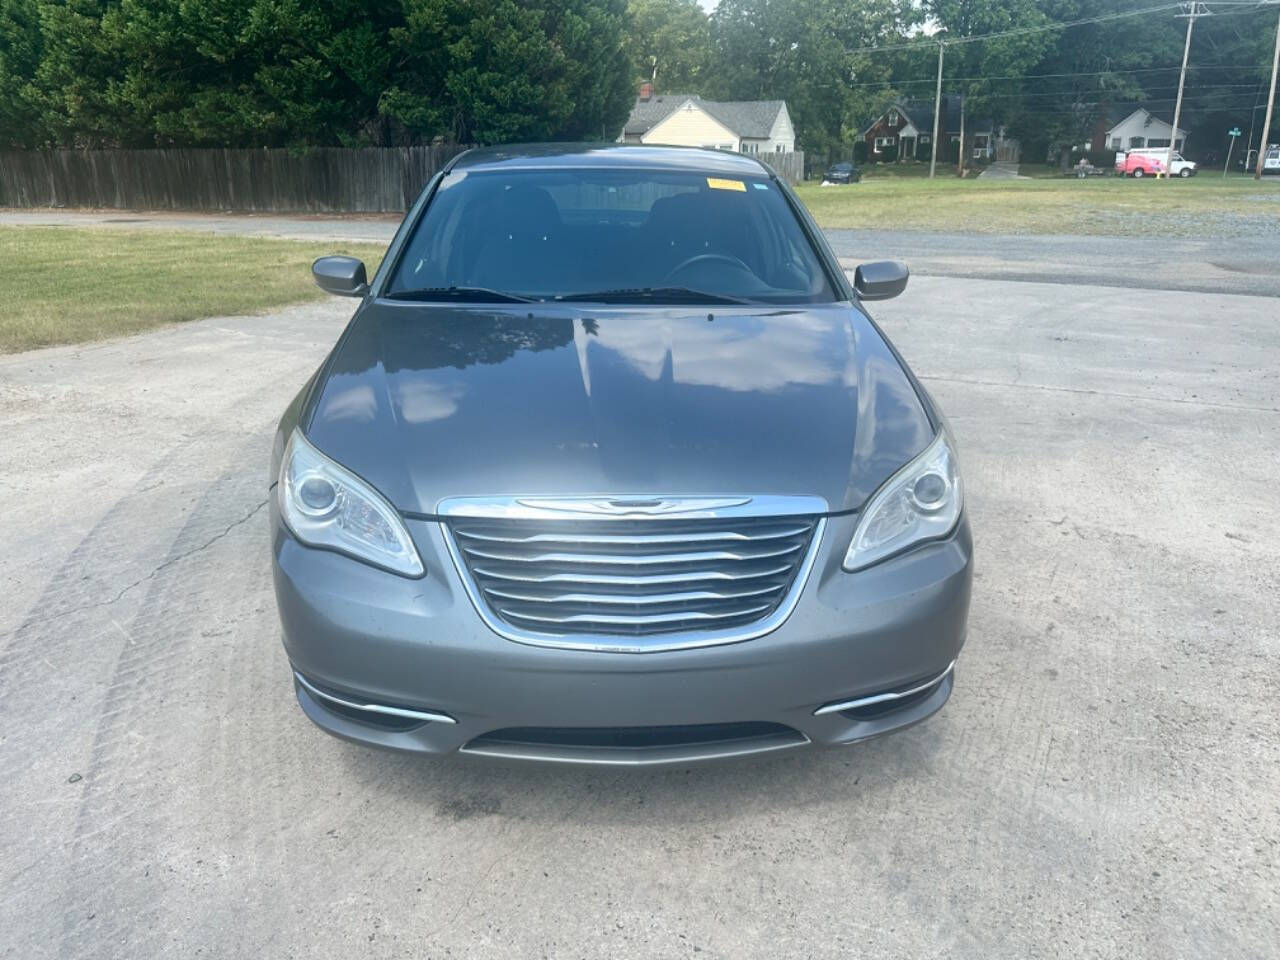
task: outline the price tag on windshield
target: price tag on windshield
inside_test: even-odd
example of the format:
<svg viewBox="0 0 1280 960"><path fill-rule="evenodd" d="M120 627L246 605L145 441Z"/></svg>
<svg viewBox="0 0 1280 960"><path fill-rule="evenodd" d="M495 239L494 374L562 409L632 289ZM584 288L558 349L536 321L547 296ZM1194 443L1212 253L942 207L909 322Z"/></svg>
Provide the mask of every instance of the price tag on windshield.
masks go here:
<svg viewBox="0 0 1280 960"><path fill-rule="evenodd" d="M713 189L746 192L746 187L743 181L738 180L706 177L707 186Z"/></svg>

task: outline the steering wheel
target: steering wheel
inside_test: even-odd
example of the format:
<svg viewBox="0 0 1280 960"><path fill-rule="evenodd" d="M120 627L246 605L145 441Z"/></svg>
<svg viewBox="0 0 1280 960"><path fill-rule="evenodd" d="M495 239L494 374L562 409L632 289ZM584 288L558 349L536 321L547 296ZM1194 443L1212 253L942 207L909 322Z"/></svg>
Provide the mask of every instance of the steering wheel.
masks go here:
<svg viewBox="0 0 1280 960"><path fill-rule="evenodd" d="M676 266L665 276L663 282L669 282L675 277L693 266L705 263L719 262L753 275L754 271L742 260L731 255L718 253L705 253L692 256Z"/></svg>

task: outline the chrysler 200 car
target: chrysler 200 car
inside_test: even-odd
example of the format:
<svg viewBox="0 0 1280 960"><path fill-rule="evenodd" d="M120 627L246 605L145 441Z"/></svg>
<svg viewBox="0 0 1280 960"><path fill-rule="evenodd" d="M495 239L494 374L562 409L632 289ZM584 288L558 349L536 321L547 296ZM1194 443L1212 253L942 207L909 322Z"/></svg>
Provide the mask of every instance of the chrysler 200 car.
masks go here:
<svg viewBox="0 0 1280 960"><path fill-rule="evenodd" d="M361 300L335 347L283 415L273 451L271 512L275 590L297 697L305 714L325 731L357 742L411 751L603 764L665 764L846 744L908 726L936 712L951 695L971 589L971 540L953 439L937 407L861 304L901 293L908 275L901 263L864 263L849 282L804 206L768 168L752 158L683 148L557 146L469 151L436 175L410 210L371 282L359 260L324 257L312 269L321 288Z"/></svg>

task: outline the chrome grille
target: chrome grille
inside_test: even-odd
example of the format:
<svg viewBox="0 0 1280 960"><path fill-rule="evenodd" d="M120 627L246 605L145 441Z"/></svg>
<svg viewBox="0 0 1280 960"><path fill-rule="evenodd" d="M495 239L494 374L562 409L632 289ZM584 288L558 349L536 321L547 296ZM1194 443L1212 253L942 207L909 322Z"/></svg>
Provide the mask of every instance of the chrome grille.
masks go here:
<svg viewBox="0 0 1280 960"><path fill-rule="evenodd" d="M512 502L451 501L444 523L446 538L478 610L497 631L513 639L548 645L643 652L747 639L776 627L787 615L810 567L820 533L825 503L809 498L739 498L728 507L682 510L680 500L589 501L624 504L615 513L582 511L541 499L533 509L512 509ZM657 504L654 516L632 503Z"/></svg>

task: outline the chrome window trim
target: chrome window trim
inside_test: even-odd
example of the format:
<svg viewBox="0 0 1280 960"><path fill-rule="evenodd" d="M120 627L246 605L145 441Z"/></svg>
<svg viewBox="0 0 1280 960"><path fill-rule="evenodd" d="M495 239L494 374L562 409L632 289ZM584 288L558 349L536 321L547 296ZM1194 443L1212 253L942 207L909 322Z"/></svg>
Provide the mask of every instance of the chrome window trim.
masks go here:
<svg viewBox="0 0 1280 960"><path fill-rule="evenodd" d="M446 714L429 711L425 711L368 703L361 703L342 698L318 688L299 673L294 671L295 680L311 694L323 700L352 709L366 712L418 720L454 725L457 721Z"/></svg>
<svg viewBox="0 0 1280 960"><path fill-rule="evenodd" d="M553 649L630 654L664 653L744 642L772 633L788 619L799 601L814 567L825 529L828 503L819 496L716 496L606 495L578 497L463 497L443 499L438 505L439 527L447 549L473 608L487 627L503 638L522 644ZM738 517L782 517L803 515L816 516L812 537L788 592L770 616L743 626L718 630L711 629L665 634L645 641L622 643L619 637L604 635L559 636L520 629L501 620L490 608L471 575L447 521L451 516L493 519L583 519L600 521L673 518L690 519Z"/></svg>
<svg viewBox="0 0 1280 960"><path fill-rule="evenodd" d="M906 698L936 686L953 672L956 663L954 659L938 676L906 690L889 692L825 705L814 711L813 716L819 716L864 707Z"/></svg>

